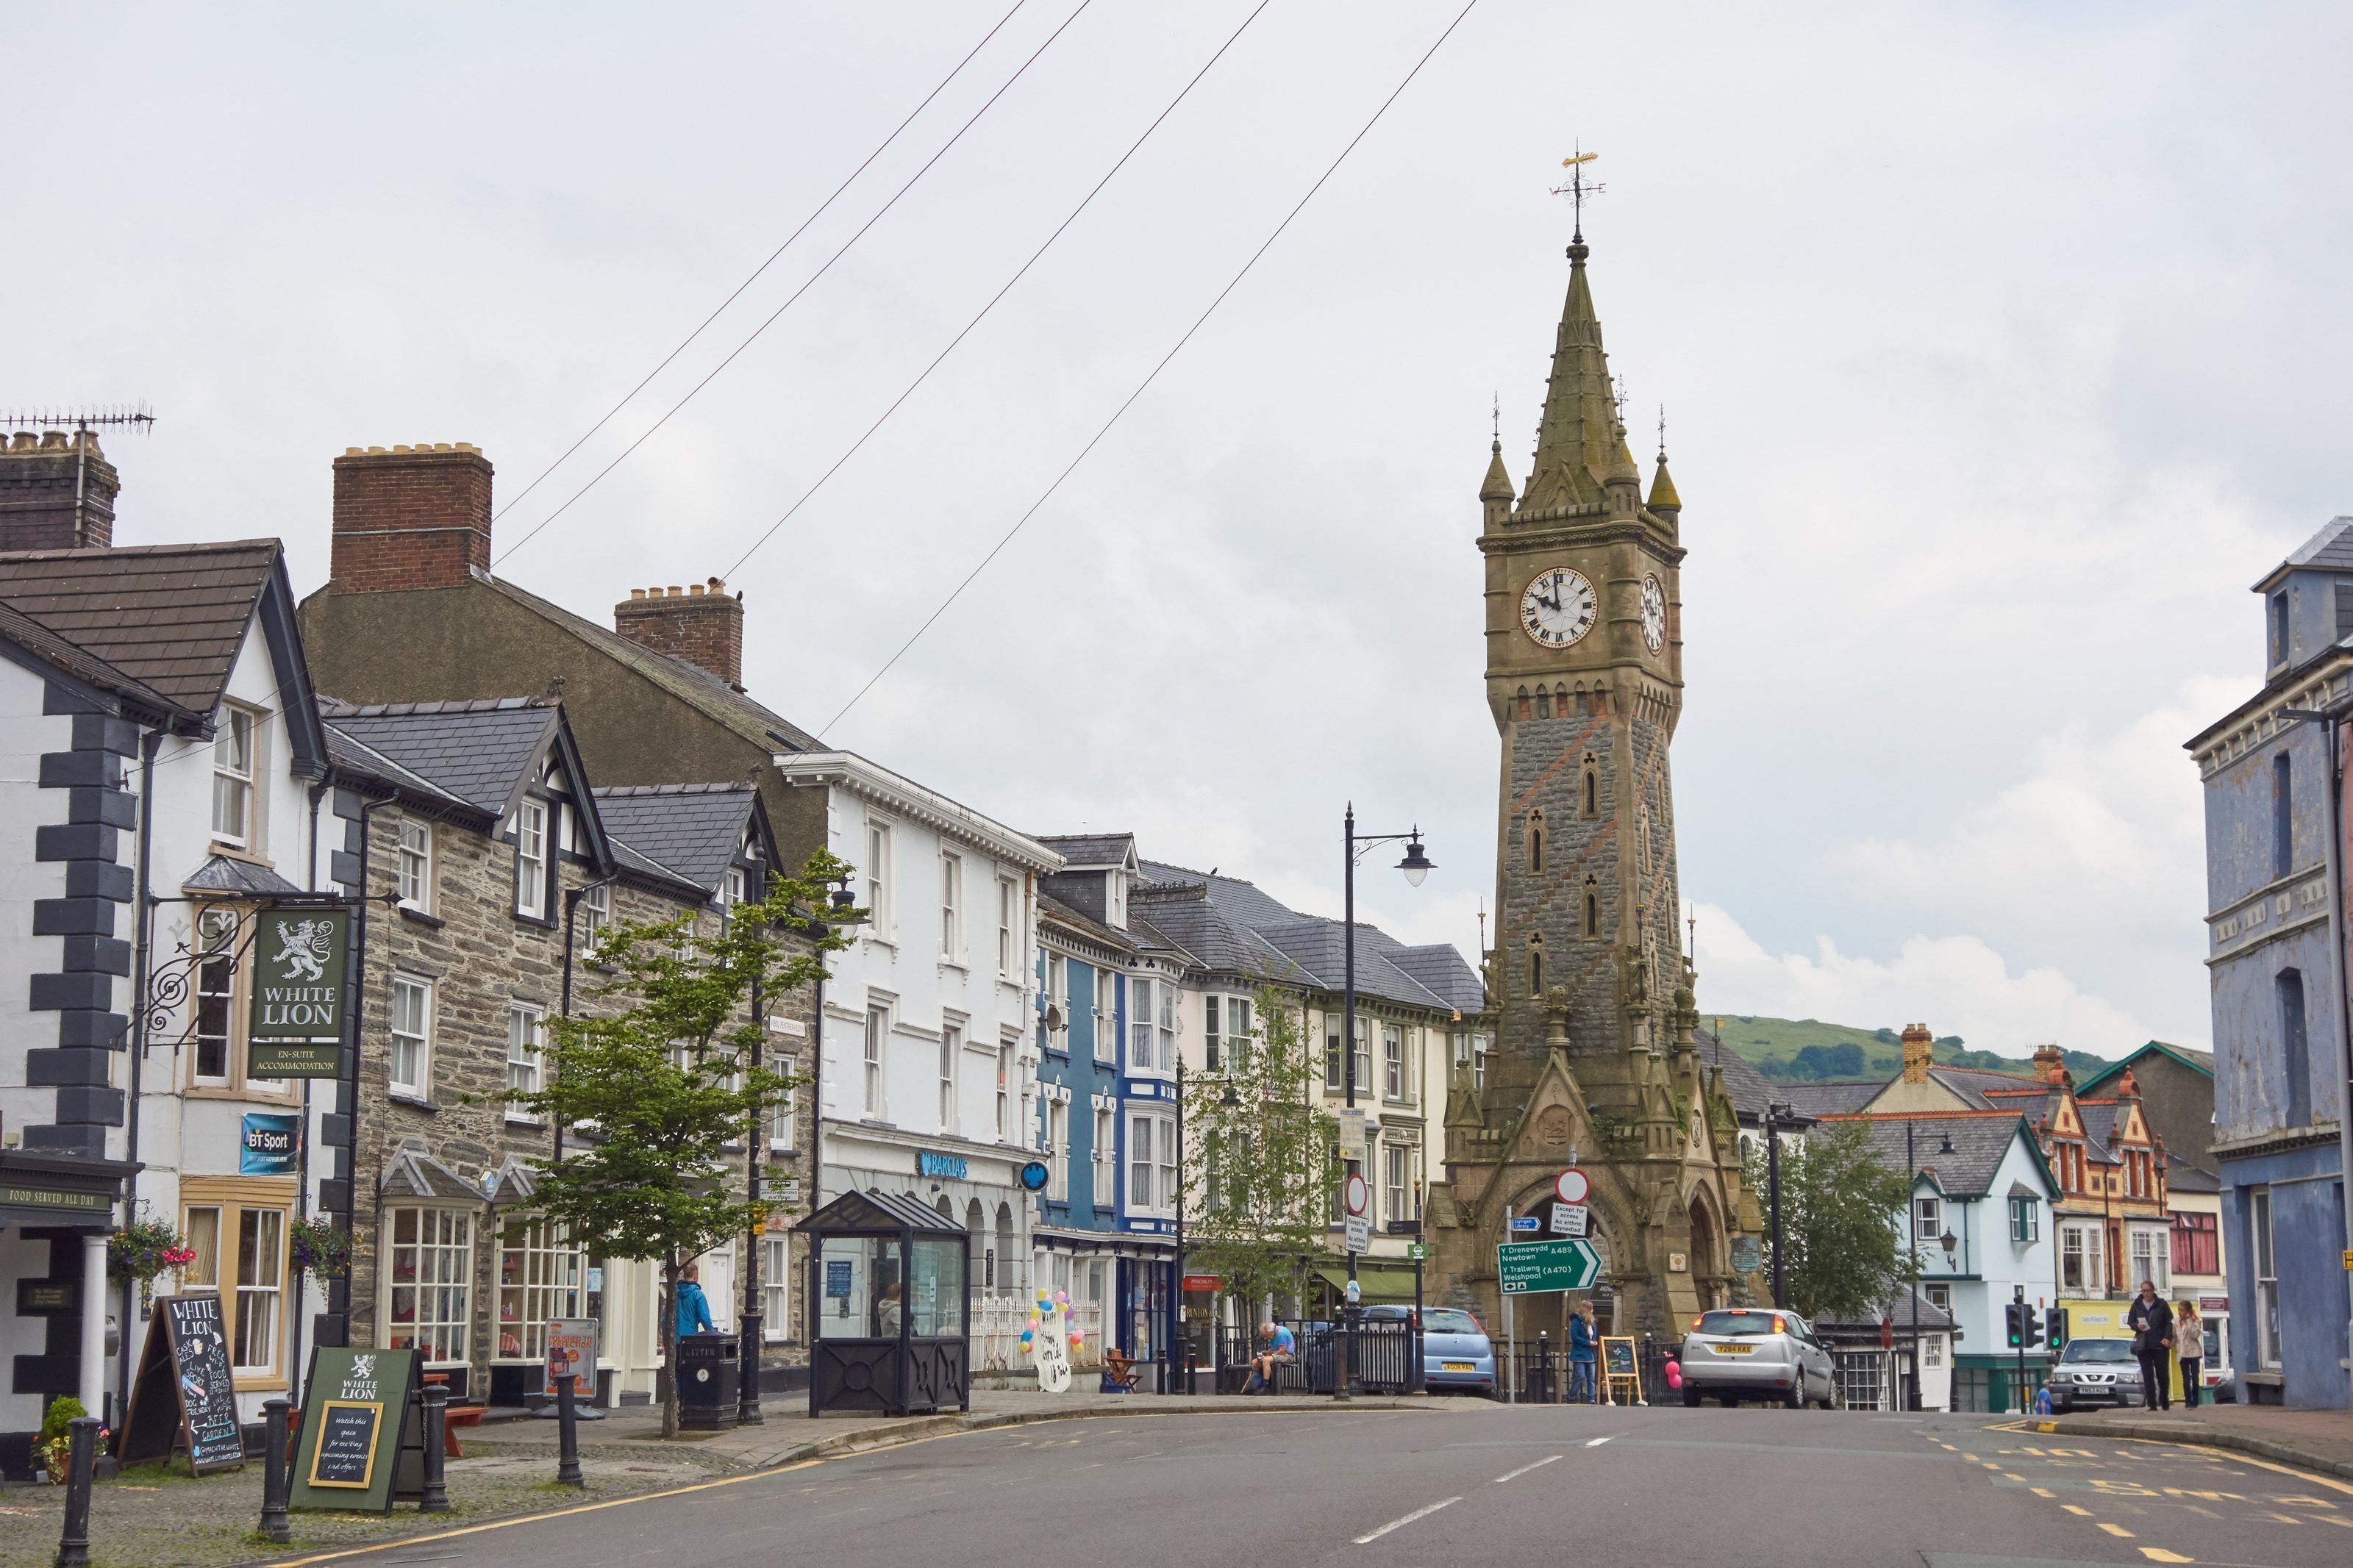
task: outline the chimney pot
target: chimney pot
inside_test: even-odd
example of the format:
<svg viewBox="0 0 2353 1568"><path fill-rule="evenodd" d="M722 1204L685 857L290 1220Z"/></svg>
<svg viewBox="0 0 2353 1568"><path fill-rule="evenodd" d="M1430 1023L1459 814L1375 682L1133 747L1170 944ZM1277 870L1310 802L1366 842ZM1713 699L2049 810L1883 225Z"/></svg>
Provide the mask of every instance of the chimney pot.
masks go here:
<svg viewBox="0 0 2353 1568"><path fill-rule="evenodd" d="M0 440L0 550L101 549L110 547L121 476L104 456L95 432L20 431Z"/></svg>
<svg viewBox="0 0 2353 1568"><path fill-rule="evenodd" d="M691 591L681 585L631 591L629 598L614 606L615 631L641 647L690 663L740 689L742 659L744 610L741 599L710 592L700 583Z"/></svg>
<svg viewBox="0 0 2353 1568"><path fill-rule="evenodd" d="M691 584L689 591L691 595L698 596L704 595L706 591L705 586L701 584Z"/></svg>

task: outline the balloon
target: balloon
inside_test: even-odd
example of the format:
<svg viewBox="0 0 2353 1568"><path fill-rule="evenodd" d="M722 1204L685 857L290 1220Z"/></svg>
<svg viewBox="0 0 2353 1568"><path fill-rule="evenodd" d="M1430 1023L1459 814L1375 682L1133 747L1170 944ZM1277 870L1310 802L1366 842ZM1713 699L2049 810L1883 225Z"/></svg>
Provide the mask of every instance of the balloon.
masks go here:
<svg viewBox="0 0 2353 1568"><path fill-rule="evenodd" d="M1664 1363L1663 1370L1670 1378L1679 1376L1681 1372L1679 1361L1670 1358Z"/></svg>

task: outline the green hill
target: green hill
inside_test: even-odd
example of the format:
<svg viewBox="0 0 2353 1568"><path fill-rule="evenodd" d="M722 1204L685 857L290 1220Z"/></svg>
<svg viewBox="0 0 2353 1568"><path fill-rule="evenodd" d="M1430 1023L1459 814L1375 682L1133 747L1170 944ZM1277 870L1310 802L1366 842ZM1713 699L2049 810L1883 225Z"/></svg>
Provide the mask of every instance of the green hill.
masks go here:
<svg viewBox="0 0 2353 1568"><path fill-rule="evenodd" d="M1890 1077L1901 1069L1901 1032L1892 1027L1867 1029L1818 1021L1725 1015L1719 1018L1703 1016L1703 1026L1720 1030L1724 1046L1752 1064L1767 1078L1786 1082ZM1960 1036L1936 1037L1932 1047L1936 1064L2021 1073L2031 1072L2031 1060L1968 1048ZM2111 1065L2106 1058L2072 1049L2065 1053L2065 1066L2081 1079Z"/></svg>

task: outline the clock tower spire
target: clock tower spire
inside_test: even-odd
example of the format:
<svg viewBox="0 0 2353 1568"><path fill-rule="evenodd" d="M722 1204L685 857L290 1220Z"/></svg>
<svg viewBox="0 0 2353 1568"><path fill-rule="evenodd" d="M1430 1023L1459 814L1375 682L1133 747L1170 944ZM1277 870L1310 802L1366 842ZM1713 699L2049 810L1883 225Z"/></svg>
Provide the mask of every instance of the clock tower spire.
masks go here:
<svg viewBox="0 0 2353 1568"><path fill-rule="evenodd" d="M1454 1289L1489 1302L1504 1211L1546 1214L1545 1189L1572 1156L1593 1180L1592 1221L1608 1254L1607 1280L1623 1297L1615 1332L1660 1331L1748 1288L1732 1272L1732 1237L1757 1230L1756 1205L1741 1192L1736 1118L1720 1081L1702 1079L1696 1049L1695 975L1683 953L1670 753L1683 704L1680 500L1662 461L1648 503L1620 416L1580 234L1568 249L1569 273L1529 477L1514 498L1497 446L1480 492L1484 573L1487 701L1500 736L1496 923L1483 1026L1494 1033L1483 1084L1459 1076L1446 1120L1448 1179L1431 1212L1475 1235L1440 1237L1441 1257Z"/></svg>

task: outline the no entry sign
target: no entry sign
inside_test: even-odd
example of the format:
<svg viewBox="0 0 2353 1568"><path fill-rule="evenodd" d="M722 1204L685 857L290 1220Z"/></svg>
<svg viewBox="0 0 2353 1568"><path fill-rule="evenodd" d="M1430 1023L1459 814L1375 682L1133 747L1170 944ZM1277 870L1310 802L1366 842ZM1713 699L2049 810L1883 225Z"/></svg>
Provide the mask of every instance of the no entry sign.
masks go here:
<svg viewBox="0 0 2353 1568"><path fill-rule="evenodd" d="M1556 1195L1559 1203L1574 1205L1583 1205L1589 1195L1590 1183L1585 1173L1576 1167L1568 1167L1561 1173L1556 1181Z"/></svg>

